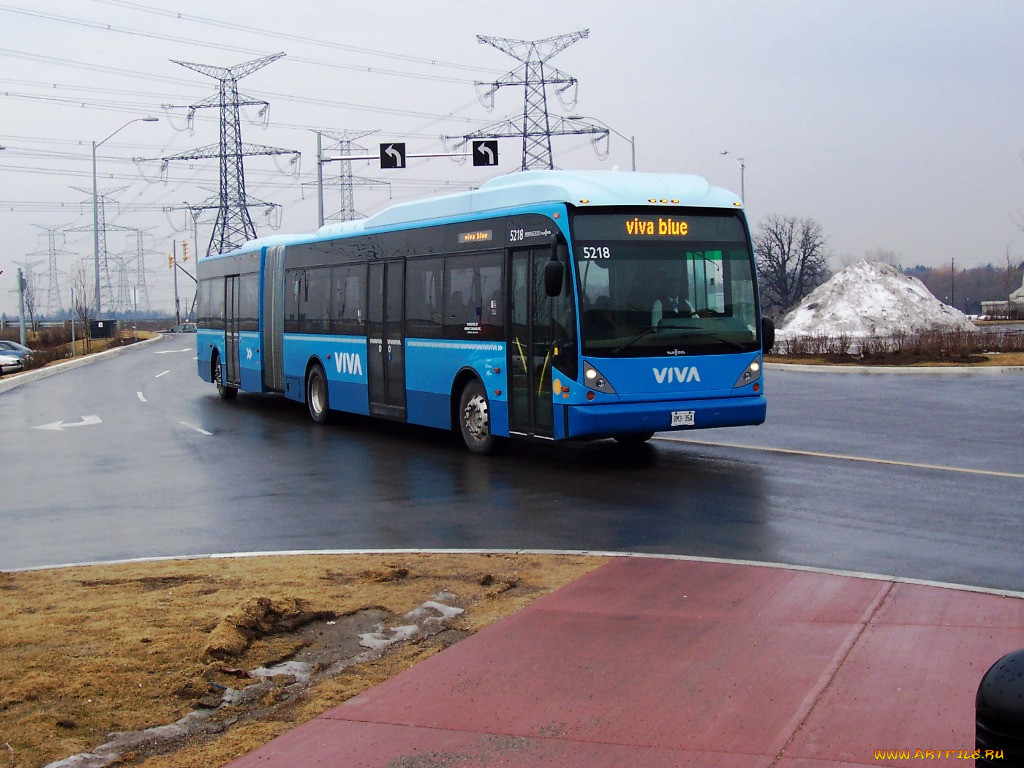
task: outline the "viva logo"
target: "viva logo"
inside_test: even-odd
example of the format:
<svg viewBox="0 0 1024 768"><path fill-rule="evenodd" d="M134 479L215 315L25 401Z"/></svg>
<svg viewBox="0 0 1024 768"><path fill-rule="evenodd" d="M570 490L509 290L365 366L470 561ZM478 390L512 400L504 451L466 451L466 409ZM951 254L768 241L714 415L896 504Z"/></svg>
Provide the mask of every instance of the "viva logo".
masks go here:
<svg viewBox="0 0 1024 768"><path fill-rule="evenodd" d="M652 370L655 378L658 384L700 382L701 380L697 367L683 366L685 367L673 367L653 368Z"/></svg>
<svg viewBox="0 0 1024 768"><path fill-rule="evenodd" d="M354 375L363 375L363 370L360 357L358 353L346 353L340 352L335 354L335 361L337 372Z"/></svg>

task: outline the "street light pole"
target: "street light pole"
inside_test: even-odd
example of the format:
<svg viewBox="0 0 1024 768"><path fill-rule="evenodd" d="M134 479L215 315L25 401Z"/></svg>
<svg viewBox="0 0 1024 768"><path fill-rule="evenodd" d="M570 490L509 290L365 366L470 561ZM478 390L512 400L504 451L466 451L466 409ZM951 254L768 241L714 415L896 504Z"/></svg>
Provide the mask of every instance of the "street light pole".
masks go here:
<svg viewBox="0 0 1024 768"><path fill-rule="evenodd" d="M745 203L745 158L732 156L733 158L740 168L741 174L741 202ZM720 155L730 155L730 151L723 151Z"/></svg>
<svg viewBox="0 0 1024 768"><path fill-rule="evenodd" d="M151 116L133 119L127 122L99 142L92 141L92 171L93 193L93 223L94 245L94 269L95 291L94 297L96 318L99 318L101 306L100 262L99 245L99 204L97 166L97 150L100 146L129 125L136 122L157 122L159 118Z"/></svg>

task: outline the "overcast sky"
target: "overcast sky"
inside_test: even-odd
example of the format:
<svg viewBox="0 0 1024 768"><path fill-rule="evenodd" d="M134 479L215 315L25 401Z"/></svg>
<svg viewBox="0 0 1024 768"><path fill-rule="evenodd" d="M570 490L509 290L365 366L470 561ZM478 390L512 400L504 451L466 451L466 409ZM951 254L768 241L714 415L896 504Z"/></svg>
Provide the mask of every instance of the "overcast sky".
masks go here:
<svg viewBox="0 0 1024 768"><path fill-rule="evenodd" d="M110 192L107 214L109 253L136 254L142 229L150 305L170 310L174 293L166 256L175 240L194 239L185 203L198 204L217 194L216 160L162 163L131 161L180 154L218 142L217 109L200 109L190 132L185 108L216 94L217 81L171 62L177 60L225 68L281 51L287 55L239 81L241 92L272 103L266 118L245 109L243 141L301 151L301 163L290 165L287 156L245 160L249 196L281 206L269 217L253 208L258 234L310 231L316 227L315 131L377 130L361 141L374 155L381 140L406 141L410 153L442 152L441 134L464 134L523 111L522 88L499 89L491 113L479 102L473 80L494 80L518 65L510 56L477 41L477 35L534 40L589 29L589 33L550 62L579 81L575 106L548 94L552 114L592 116L613 128L608 159L599 160L586 136L555 137L554 164L567 168L630 168L630 137L635 137L638 170L695 173L739 193L739 158L744 158L747 211L752 227L769 214L814 218L823 226L837 265L879 248L894 251L903 264L974 266L1024 258L1024 235L1014 223L1024 210L1024 4L1017 0L887 0L763 0L752 2L518 0L514 3L402 0L371 4L328 0L292 0L288 3L94 0L0 2L0 228L0 311L17 315L16 264L31 263L42 310L47 306L51 237L63 274L92 255L91 147L134 118L157 115L159 123L131 123L98 149L99 188ZM505 138L498 170L459 165L446 158L411 160L404 171L383 171L375 163L355 163L355 175L389 183L356 187L356 209L369 216L393 202L471 187L521 165L521 146ZM209 242L214 212L207 210L198 222L200 250ZM337 186L326 189L326 214L341 207ZM68 305L67 275L57 274L63 305Z"/></svg>

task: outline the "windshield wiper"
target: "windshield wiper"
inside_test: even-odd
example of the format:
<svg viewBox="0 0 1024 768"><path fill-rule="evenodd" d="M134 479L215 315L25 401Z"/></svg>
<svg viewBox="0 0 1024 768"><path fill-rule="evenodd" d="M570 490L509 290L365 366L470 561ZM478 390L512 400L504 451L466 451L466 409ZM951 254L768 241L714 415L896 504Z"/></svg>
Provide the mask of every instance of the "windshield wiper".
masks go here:
<svg viewBox="0 0 1024 768"><path fill-rule="evenodd" d="M699 327L690 325L680 325L668 324L663 321L659 326L650 326L618 347L612 350L612 354L616 355L627 348L631 346L636 342L651 335L663 330L703 330Z"/></svg>
<svg viewBox="0 0 1024 768"><path fill-rule="evenodd" d="M636 342L648 336L658 332L660 328L656 326L650 326L611 351L611 355L617 355L624 350Z"/></svg>
<svg viewBox="0 0 1024 768"><path fill-rule="evenodd" d="M708 331L700 326L667 324L663 322L661 325L648 327L639 333L611 351L611 355L616 355L642 339L664 330L670 330L697 331L693 335L711 338L738 351L746 351L746 346Z"/></svg>
<svg viewBox="0 0 1024 768"><path fill-rule="evenodd" d="M701 330L701 333L695 335L702 335L713 339L723 344L739 351L747 351L747 347L737 342L723 337L716 334Z"/></svg>

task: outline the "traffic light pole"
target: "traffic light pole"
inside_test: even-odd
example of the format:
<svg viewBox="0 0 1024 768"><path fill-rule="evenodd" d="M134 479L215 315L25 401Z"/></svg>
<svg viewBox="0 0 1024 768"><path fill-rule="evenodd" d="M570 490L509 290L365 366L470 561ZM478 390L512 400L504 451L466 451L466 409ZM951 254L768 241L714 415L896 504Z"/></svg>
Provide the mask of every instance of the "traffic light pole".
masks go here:
<svg viewBox="0 0 1024 768"><path fill-rule="evenodd" d="M180 325L180 308L178 291L177 268L173 269L174 277L175 314L176 320L176 325ZM174 239L172 246L172 251L171 262L172 268L177 266L177 241Z"/></svg>

